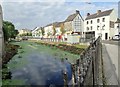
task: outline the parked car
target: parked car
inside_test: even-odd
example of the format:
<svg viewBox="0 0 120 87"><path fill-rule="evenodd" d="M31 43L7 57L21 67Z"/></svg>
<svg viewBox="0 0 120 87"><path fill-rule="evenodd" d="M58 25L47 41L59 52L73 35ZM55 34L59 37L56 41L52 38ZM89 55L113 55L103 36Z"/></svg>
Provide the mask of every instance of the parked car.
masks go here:
<svg viewBox="0 0 120 87"><path fill-rule="evenodd" d="M112 40L120 40L120 35L116 35L112 37Z"/></svg>

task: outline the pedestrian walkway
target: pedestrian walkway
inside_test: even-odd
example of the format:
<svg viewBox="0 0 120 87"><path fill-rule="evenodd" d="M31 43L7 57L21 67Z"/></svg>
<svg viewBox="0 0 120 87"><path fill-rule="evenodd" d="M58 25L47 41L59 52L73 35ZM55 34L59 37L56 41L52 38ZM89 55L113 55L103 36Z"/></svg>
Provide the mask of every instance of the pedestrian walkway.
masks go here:
<svg viewBox="0 0 120 87"><path fill-rule="evenodd" d="M114 64L113 64L109 54L108 53L107 48L106 50L106 46L104 43L102 46L102 54L103 58L104 70L105 75L106 85L118 85L118 80L117 75L115 71L115 67Z"/></svg>

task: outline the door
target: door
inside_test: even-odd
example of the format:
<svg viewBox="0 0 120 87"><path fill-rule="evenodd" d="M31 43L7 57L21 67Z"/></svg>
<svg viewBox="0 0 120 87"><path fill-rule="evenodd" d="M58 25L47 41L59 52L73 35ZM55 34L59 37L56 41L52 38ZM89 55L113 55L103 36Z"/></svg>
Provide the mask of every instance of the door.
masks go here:
<svg viewBox="0 0 120 87"><path fill-rule="evenodd" d="M108 38L108 33L105 33L105 40L109 39Z"/></svg>

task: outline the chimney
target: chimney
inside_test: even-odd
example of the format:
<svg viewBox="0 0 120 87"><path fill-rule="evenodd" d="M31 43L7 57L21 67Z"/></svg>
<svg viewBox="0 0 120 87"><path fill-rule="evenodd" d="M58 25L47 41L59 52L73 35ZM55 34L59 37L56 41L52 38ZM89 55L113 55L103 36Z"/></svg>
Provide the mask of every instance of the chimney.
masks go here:
<svg viewBox="0 0 120 87"><path fill-rule="evenodd" d="M87 16L91 15L89 14L91 13L87 13Z"/></svg>
<svg viewBox="0 0 120 87"><path fill-rule="evenodd" d="M97 14L101 13L101 10L97 10Z"/></svg>
<svg viewBox="0 0 120 87"><path fill-rule="evenodd" d="M76 14L79 14L79 10L76 10Z"/></svg>

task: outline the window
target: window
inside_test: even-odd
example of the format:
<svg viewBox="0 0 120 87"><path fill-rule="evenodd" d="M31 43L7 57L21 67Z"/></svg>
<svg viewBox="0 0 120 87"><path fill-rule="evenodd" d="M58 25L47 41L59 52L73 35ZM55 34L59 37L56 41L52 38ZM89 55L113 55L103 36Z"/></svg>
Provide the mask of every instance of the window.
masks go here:
<svg viewBox="0 0 120 87"><path fill-rule="evenodd" d="M88 24L89 24L88 20L87 23Z"/></svg>
<svg viewBox="0 0 120 87"><path fill-rule="evenodd" d="M119 28L119 25L116 27Z"/></svg>
<svg viewBox="0 0 120 87"><path fill-rule="evenodd" d="M97 23L101 22L100 21L100 19L97 19Z"/></svg>
<svg viewBox="0 0 120 87"><path fill-rule="evenodd" d="M101 26L97 26L97 30L99 30L99 27Z"/></svg>
<svg viewBox="0 0 120 87"><path fill-rule="evenodd" d="M103 18L102 21L105 22L105 18Z"/></svg>
<svg viewBox="0 0 120 87"><path fill-rule="evenodd" d="M91 19L91 23L92 25L92 21Z"/></svg>
<svg viewBox="0 0 120 87"><path fill-rule="evenodd" d="M105 25L103 25L102 28L102 30L105 30Z"/></svg>
<svg viewBox="0 0 120 87"><path fill-rule="evenodd" d="M91 29L92 31L92 27L91 25Z"/></svg>
<svg viewBox="0 0 120 87"><path fill-rule="evenodd" d="M89 27L87 27L87 30L89 30Z"/></svg>

